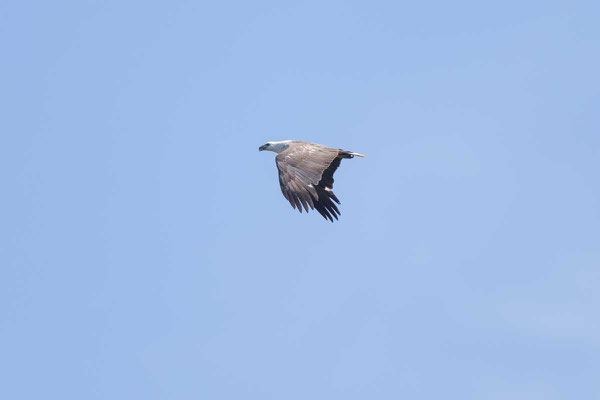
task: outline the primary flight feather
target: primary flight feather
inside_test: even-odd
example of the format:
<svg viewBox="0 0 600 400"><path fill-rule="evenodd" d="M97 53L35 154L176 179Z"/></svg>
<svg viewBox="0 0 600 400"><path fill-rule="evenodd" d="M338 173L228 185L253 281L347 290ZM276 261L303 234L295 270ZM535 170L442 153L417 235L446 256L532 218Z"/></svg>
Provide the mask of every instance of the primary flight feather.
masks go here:
<svg viewBox="0 0 600 400"><path fill-rule="evenodd" d="M338 219L340 212L335 203L341 203L332 191L334 179L333 175L343 158L353 158L354 156L365 157L364 155L343 150L332 148L318 144L291 140L277 142L269 142L259 147L259 151L267 150L277 153L276 162L279 173L279 181L282 193L294 209L298 209L301 214L303 208L308 212L309 208L315 209L325 218L333 222L333 218Z"/></svg>

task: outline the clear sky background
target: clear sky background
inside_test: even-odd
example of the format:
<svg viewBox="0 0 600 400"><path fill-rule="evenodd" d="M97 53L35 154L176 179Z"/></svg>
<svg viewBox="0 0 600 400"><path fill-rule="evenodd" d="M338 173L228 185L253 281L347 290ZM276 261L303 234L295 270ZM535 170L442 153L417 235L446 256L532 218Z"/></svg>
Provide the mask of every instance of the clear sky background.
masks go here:
<svg viewBox="0 0 600 400"><path fill-rule="evenodd" d="M0 110L0 217L0 397L6 399L600 399L600 6L595 2L512 1L504 2L291 1L89 1L0 2ZM340 221L332 225L315 212L299 215L280 194L273 153L257 151L267 140L302 139L369 155L364 159L344 160L337 173L335 191L342 202Z"/></svg>

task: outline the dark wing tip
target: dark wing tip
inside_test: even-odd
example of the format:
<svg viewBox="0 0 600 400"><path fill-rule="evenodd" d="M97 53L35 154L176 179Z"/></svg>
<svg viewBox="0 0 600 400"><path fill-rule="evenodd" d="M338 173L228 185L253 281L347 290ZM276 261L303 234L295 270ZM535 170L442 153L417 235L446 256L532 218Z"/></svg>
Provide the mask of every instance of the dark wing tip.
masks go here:
<svg viewBox="0 0 600 400"><path fill-rule="evenodd" d="M333 203L332 198L339 204L339 200L335 196L330 190L326 190L321 186L316 186L318 198L312 197L315 208L324 218L334 222L333 219L338 220L338 218L341 214L337 206Z"/></svg>

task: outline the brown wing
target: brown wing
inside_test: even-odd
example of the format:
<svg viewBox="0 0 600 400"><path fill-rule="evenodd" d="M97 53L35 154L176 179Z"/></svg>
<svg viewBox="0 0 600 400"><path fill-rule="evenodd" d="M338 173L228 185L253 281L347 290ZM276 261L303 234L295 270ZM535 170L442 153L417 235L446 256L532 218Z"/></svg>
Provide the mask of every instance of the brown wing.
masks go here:
<svg viewBox="0 0 600 400"><path fill-rule="evenodd" d="M339 200L332 191L333 181L333 174L340 164L341 158L338 157L340 150L330 148L325 146L307 143L298 143L279 154L276 158L276 162L279 172L279 180L281 189L284 196L290 203L292 207L302 212L302 206L308 213L308 208L316 209L323 217L333 222L333 218L338 219L340 212L334 202L340 204Z"/></svg>

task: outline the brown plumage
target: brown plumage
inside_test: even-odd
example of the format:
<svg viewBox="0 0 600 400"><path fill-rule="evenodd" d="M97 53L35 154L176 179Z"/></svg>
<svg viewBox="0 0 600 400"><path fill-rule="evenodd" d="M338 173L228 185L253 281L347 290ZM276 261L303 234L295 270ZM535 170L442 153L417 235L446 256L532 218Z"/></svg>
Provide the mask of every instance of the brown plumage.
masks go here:
<svg viewBox="0 0 600 400"><path fill-rule="evenodd" d="M259 150L268 150L277 152L276 163L279 173L279 180L282 193L294 209L298 209L301 214L303 208L307 213L309 208L316 209L324 218L333 222L334 217L337 221L340 211L336 204L341 203L332 190L334 181L333 176L343 158L352 158L356 156L365 157L361 154L354 153L317 144L298 141L285 141L283 142L270 142L260 147Z"/></svg>

